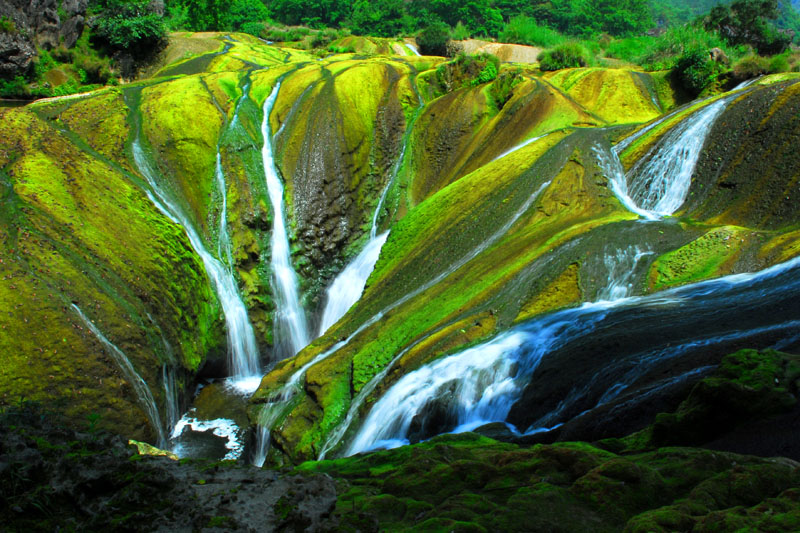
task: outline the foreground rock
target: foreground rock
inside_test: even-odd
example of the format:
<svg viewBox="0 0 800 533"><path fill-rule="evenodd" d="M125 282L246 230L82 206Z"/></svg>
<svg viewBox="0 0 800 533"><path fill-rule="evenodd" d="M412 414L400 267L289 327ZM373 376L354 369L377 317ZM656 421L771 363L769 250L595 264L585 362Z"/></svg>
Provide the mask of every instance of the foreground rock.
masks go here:
<svg viewBox="0 0 800 533"><path fill-rule="evenodd" d="M134 531L317 531L334 529L329 517L336 500L334 481L324 475L288 474L242 466L227 462L177 462L166 457L143 457L119 438L93 432L79 433L68 429L50 426L41 412L24 408L10 415L6 412L0 433L0 482L4 488L0 502L0 528L4 531L40 531L69 530L94 531L113 525L115 530Z"/></svg>

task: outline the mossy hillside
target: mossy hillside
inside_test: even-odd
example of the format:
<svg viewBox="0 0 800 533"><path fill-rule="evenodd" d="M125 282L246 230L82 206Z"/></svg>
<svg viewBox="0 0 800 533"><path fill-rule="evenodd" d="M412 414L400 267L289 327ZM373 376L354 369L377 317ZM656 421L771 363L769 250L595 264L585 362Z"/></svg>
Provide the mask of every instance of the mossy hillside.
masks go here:
<svg viewBox="0 0 800 533"><path fill-rule="evenodd" d="M224 121L201 77L191 76L143 88L137 112L141 114L143 139L152 149L152 157L158 166L162 186L187 210L197 230L208 239L210 233L208 225L211 195L214 181L216 146ZM203 128L195 127L202 122Z"/></svg>
<svg viewBox="0 0 800 533"><path fill-rule="evenodd" d="M543 77L550 83L564 91L567 95L589 112L610 124L646 122L658 116L661 111L659 102L655 100L654 87L648 87L642 78L645 74L622 69L594 68L582 68L578 69L567 69L546 73Z"/></svg>
<svg viewBox="0 0 800 533"><path fill-rule="evenodd" d="M165 67L174 63L188 59L194 56L221 50L224 45L219 39L220 34L207 33L177 32L171 32L168 37L168 43L166 47L151 67L144 72L144 77L152 77L153 74Z"/></svg>
<svg viewBox="0 0 800 533"><path fill-rule="evenodd" d="M712 229L683 247L660 256L651 266L649 277L649 289L653 291L662 290L669 287L695 282L732 273L744 247L744 239L753 239L754 233L744 228L728 226Z"/></svg>
<svg viewBox="0 0 800 533"><path fill-rule="evenodd" d="M502 76L483 88L490 118L472 133L465 148L449 155L453 162L441 169L438 180L441 187L477 169L529 139L546 133L571 127L600 126L600 122L558 91L512 70L508 75L518 77L508 94L502 95L506 82ZM424 177L428 163L421 162L414 175ZM435 138L437 131L433 128L425 132Z"/></svg>
<svg viewBox="0 0 800 533"><path fill-rule="evenodd" d="M337 479L340 489L335 514L343 531L361 530L367 523L384 530L443 529L462 531L645 531L706 529L727 521L745 529L792 531L797 524L796 497L800 480L793 465L772 460L692 448L668 448L655 452L621 456L584 443L565 443L520 447L469 434L439 436L425 443L343 459L304 463L296 469L301 472L324 472Z"/></svg>
<svg viewBox="0 0 800 533"><path fill-rule="evenodd" d="M394 40L376 37L350 35L336 40L331 43L329 47L330 50L345 50L351 53L355 53L363 55L395 55L394 44Z"/></svg>
<svg viewBox="0 0 800 533"><path fill-rule="evenodd" d="M299 92L293 74L288 76L285 82L290 91L283 97L283 84L279 98L285 122L281 124L284 128L275 145L281 172L287 184L287 199L290 203L301 253L309 262L303 274L306 279L316 279L319 271L342 258L341 254L368 229L376 203L390 176L391 169L399 152L405 125L404 111L400 98L408 100L411 96L400 94L397 85L402 77L410 75L410 69L405 63L376 60L339 62L325 67L318 82L307 91ZM310 73L300 71L305 82ZM295 101L286 100L295 94Z"/></svg>
<svg viewBox="0 0 800 533"><path fill-rule="evenodd" d="M162 364L183 366L190 373L224 342L213 295L207 285L202 266L194 257L182 231L162 216L144 195L125 175L88 155L28 110L3 113L3 136L8 142L2 153L4 191L3 228L5 233L3 261L11 270L2 294L8 309L16 309L3 337L4 369L4 404L24 396L54 405L76 421L95 411L101 414L105 427L147 438L152 436L133 394L114 363L69 305L74 301L129 358L162 402L159 377ZM124 235L128 244L121 246L118 236Z"/></svg>
<svg viewBox="0 0 800 533"><path fill-rule="evenodd" d="M662 446L685 445L699 445L719 450L740 451L765 456L798 454L792 438L793 427L782 427L793 419L792 412L796 408L800 386L800 361L797 356L770 349L761 350L743 349L723 357L713 374L696 383L674 411L659 413L651 424L639 431L620 439L613 438L599 441L603 447L621 453L635 453L655 450Z"/></svg>
<svg viewBox="0 0 800 533"><path fill-rule="evenodd" d="M368 328L349 344L307 371L305 388L311 397L305 399L273 433L274 438L289 455L308 457L324 437L343 416L351 395L356 392L407 346L423 341L432 334L439 336L448 326L465 320L478 326L471 337L463 326L446 344L449 349L489 336L494 328L487 329L477 315L488 310L500 318L499 328L506 328L519 313L522 302L518 296L542 276L529 267L539 259L594 227L632 216L623 210L604 187L600 190L579 162L568 161L538 202L511 229L507 235L457 272L396 308L375 325ZM430 349L422 353L417 349L406 354L395 366L396 370L381 386L389 386L395 379L440 355L437 343L424 343ZM286 375L322 347L317 343L290 364L283 365L276 373ZM395 292L392 287L396 279L378 289L371 285L362 299L369 303L371 290L382 296ZM466 178L429 199L449 200L443 193L451 188L463 193ZM393 234L407 221L415 217L422 204L395 227ZM266 376L262 389L268 389L277 376ZM497 183L485 174L476 173L482 182ZM562 264L577 259L566 257L556 261ZM269 393L263 390L255 397L264 399ZM435 260L428 256L417 260L430 263ZM564 301L554 307L562 307L576 302ZM436 245L428 242L429 250L437 250ZM293 425L296 418L303 431ZM447 265L438 263L439 272ZM343 334L340 330L332 333L338 337ZM321 421L308 423L321 415ZM527 178L517 178L517 185Z"/></svg>
<svg viewBox="0 0 800 533"><path fill-rule="evenodd" d="M798 207L800 154L796 148L796 141L800 126L800 82L787 81L776 84L758 86L731 103L712 129L697 165L689 198L679 213L692 218L716 224L732 224L768 230L780 230L795 227L800 223L800 211Z"/></svg>
<svg viewBox="0 0 800 533"><path fill-rule="evenodd" d="M129 137L129 125L127 121L127 109L121 91L113 90L106 93L96 93L90 98L83 98L72 103L62 112L57 115L57 119L61 121L68 129L82 138L95 150L110 160L114 161L128 171L133 170L127 159L121 156L126 152L126 144Z"/></svg>

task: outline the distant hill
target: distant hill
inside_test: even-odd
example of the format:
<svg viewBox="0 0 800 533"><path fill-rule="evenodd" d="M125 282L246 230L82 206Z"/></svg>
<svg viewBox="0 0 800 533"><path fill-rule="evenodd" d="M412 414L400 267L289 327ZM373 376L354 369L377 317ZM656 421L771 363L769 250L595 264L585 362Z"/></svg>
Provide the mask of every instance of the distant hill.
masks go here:
<svg viewBox="0 0 800 533"><path fill-rule="evenodd" d="M683 23L709 12L711 8L718 4L731 2L724 0L650 0L649 2L654 19L659 26L666 26ZM800 32L800 0L778 0L780 15L775 22L779 28L795 30L796 35L796 43Z"/></svg>

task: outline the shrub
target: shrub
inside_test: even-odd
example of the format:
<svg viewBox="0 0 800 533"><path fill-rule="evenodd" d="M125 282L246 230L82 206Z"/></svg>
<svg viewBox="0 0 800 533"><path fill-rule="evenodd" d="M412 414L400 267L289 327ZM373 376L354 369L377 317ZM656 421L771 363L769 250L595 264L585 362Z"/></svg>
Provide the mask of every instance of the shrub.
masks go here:
<svg viewBox="0 0 800 533"><path fill-rule="evenodd" d="M754 54L745 57L738 61L733 67L734 78L745 80L763 75L769 72L769 59Z"/></svg>
<svg viewBox="0 0 800 533"><path fill-rule="evenodd" d="M166 37L166 27L161 17L156 13L150 11L148 0L108 0L106 8L95 23L95 33L101 40L106 42L112 49L123 50L136 55L146 55L159 48L164 44Z"/></svg>
<svg viewBox="0 0 800 533"><path fill-rule="evenodd" d="M541 52L538 57L539 64L541 71L550 71L568 68L584 67L590 65L591 62L588 51L580 44L573 42L569 42Z"/></svg>
<svg viewBox="0 0 800 533"><path fill-rule="evenodd" d="M469 39L471 35L469 30L460 20L456 25L451 32L451 39L456 40L462 40Z"/></svg>
<svg viewBox="0 0 800 533"><path fill-rule="evenodd" d="M265 28L265 24L262 22L244 22L239 29L240 32L249 34L254 36L259 37Z"/></svg>
<svg viewBox="0 0 800 533"><path fill-rule="evenodd" d="M499 36L499 40L503 42L522 44L549 48L564 43L565 39L560 33L545 26L539 25L533 18L522 15L512 18L505 25Z"/></svg>
<svg viewBox="0 0 800 533"><path fill-rule="evenodd" d="M449 27L443 23L439 22L430 25L423 29L416 37L416 42L420 53L424 55L432 55L445 56L447 53L447 46L450 39L449 32Z"/></svg>
<svg viewBox="0 0 800 533"><path fill-rule="evenodd" d="M13 20L11 20L5 16L1 16L0 19L0 33L5 33L13 35L17 33L17 29L15 24Z"/></svg>
<svg viewBox="0 0 800 533"><path fill-rule="evenodd" d="M693 96L697 96L709 85L714 81L718 72L718 67L716 63L711 60L709 54L704 50L700 49L696 49L684 53L678 60L674 72L683 88Z"/></svg>
<svg viewBox="0 0 800 533"><path fill-rule="evenodd" d="M17 76L12 80L8 80L8 81L0 79L0 97L12 97L23 98L30 95L25 78L21 76Z"/></svg>

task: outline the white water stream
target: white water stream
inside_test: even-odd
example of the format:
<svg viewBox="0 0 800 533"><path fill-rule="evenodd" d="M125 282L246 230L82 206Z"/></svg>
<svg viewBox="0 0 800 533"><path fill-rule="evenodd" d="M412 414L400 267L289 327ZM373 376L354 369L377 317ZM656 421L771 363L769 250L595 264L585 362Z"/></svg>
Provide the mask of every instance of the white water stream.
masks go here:
<svg viewBox="0 0 800 533"><path fill-rule="evenodd" d="M106 349L106 353L112 357L126 380L134 390L137 400L156 434L157 438L157 446L164 447L166 443L166 437L157 406L150 390L143 378L138 374L130 361L122 351L105 337L105 336L77 305L72 303L72 307L81 319Z"/></svg>
<svg viewBox="0 0 800 533"><path fill-rule="evenodd" d="M596 405L602 405L617 396L653 365L681 356L688 350L754 337L768 332L797 333L800 322L789 317L775 324L749 326L731 330L714 318L719 305L734 306L743 291L752 300L784 290L784 285L768 286L773 280L800 266L800 257L760 272L727 276L646 296L623 296L613 301L587 303L578 308L561 311L513 328L484 343L420 368L398 380L375 404L345 451L346 455L407 444L415 431L420 433L433 406L437 405L436 414L446 413L450 433L468 431L491 422L504 422L542 358L574 339L590 335L612 311L661 307L667 310L685 302L692 303L694 310L706 305L710 310L704 319L721 328L677 345L670 345L637 355L630 371L596 400ZM571 402L586 392L578 386L554 411L528 428L526 435L559 426L559 415ZM613 268L608 288L627 285L625 271ZM707 368L702 368L667 380L677 381ZM791 290L797 291L800 285L795 278ZM630 252L624 255L633 257L643 254Z"/></svg>
<svg viewBox="0 0 800 533"><path fill-rule="evenodd" d="M283 203L283 185L278 176L278 172L274 161L269 123L269 117L278 95L280 83L278 81L263 105L263 120L261 130L263 138L262 157L268 192L273 212L273 224L271 240L271 257L276 305L273 327L276 349L284 351L277 356L278 360L294 355L309 343L310 337L305 312L299 300L297 276L292 266Z"/></svg>
<svg viewBox="0 0 800 533"><path fill-rule="evenodd" d="M242 388L247 389L252 385L252 376L260 376L259 354L253 330L245 307L239 295L236 281L231 271L209 252L204 243L178 202L171 199L169 194L156 178L157 174L143 150L140 139L141 127L132 141L132 150L135 164L150 186L146 193L159 210L172 221L183 228L195 253L201 258L208 276L220 302L225 318L228 343L228 355L229 371L234 383L247 384Z"/></svg>

